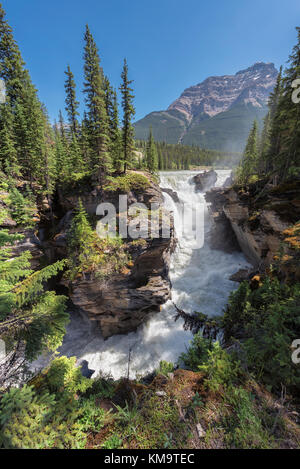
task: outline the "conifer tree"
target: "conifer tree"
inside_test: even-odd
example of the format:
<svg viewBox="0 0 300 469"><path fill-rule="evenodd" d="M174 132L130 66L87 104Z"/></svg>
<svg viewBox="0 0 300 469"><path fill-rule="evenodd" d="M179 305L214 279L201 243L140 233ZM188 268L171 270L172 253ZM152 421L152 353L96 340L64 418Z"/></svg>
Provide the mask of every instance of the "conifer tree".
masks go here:
<svg viewBox="0 0 300 469"><path fill-rule="evenodd" d="M91 154L90 141L91 129L89 124L89 120L86 112L84 112L83 118L81 123L80 130L79 144L81 151L83 165L84 165L87 170L88 168L89 163L91 160Z"/></svg>
<svg viewBox="0 0 300 469"><path fill-rule="evenodd" d="M272 134L278 133L277 142L277 148L274 149L274 165L277 171L279 182L293 174L300 174L300 108L299 104L293 102L292 95L294 91L293 82L300 77L300 27L297 27L297 43L294 47L292 53L289 58L289 66L285 71L285 75L283 79L283 88L277 109L272 130Z"/></svg>
<svg viewBox="0 0 300 469"><path fill-rule="evenodd" d="M262 156L265 160L266 167L266 171L270 173L274 172L276 165L276 156L279 152L280 146L280 116L278 112L278 107L280 102L282 98L283 91L282 74L282 67L280 67L279 73L277 77L276 84L273 91L270 95L268 104L269 110L267 122L269 129L267 129L266 144L265 152Z"/></svg>
<svg viewBox="0 0 300 469"><path fill-rule="evenodd" d="M76 99L76 85L74 80L74 76L71 70L69 64L65 72L66 78L65 85L66 97L65 102L66 106L65 109L67 113L70 127L72 135L77 137L78 135L79 124L77 118L79 115L78 111L79 103Z"/></svg>
<svg viewBox="0 0 300 469"><path fill-rule="evenodd" d="M252 127L250 131L246 145L241 163L238 169L238 181L241 183L248 183L250 178L257 173L257 164L258 150L257 146L258 132L258 125L256 120L254 120Z"/></svg>
<svg viewBox="0 0 300 469"><path fill-rule="evenodd" d="M68 249L69 271L69 276L71 279L79 273L83 273L85 267L92 257L94 253L94 246L97 240L97 236L95 232L91 227L87 218L87 215L80 198L68 233Z"/></svg>
<svg viewBox="0 0 300 469"><path fill-rule="evenodd" d="M111 160L109 152L109 146L110 142L109 135L109 122L106 107L103 71L100 66L100 60L97 46L91 33L88 26L86 26L84 56L84 73L85 77L84 92L86 96L85 100L88 108L89 132L89 137L90 155L91 159L90 163L92 171L100 185L102 186L106 177L111 171Z"/></svg>
<svg viewBox="0 0 300 469"><path fill-rule="evenodd" d="M13 125L14 119L11 108L9 102L4 104L0 104L0 169L11 176L15 177L20 175L20 167L18 163L18 158L17 151L15 145L15 140L14 129Z"/></svg>
<svg viewBox="0 0 300 469"><path fill-rule="evenodd" d="M132 162L132 158L134 146L134 129L132 123L132 119L135 114L135 111L133 103L134 96L133 94L133 90L130 86L133 81L128 79L128 67L126 59L124 60L123 70L121 75L122 81L120 89L122 96L123 119L122 136L123 157L124 167L124 173L131 166Z"/></svg>
<svg viewBox="0 0 300 469"><path fill-rule="evenodd" d="M56 295L53 291L44 291L45 282L64 268L65 261L61 261L34 272L30 266L30 252L25 252L19 256L12 258L10 245L21 238L21 235L12 235L3 229L0 233L0 312L0 338L10 345L7 351L14 359L15 350L20 342L24 344L26 358L32 360L43 350L53 351L61 344L65 331L65 326L68 321L68 316L65 312L65 297ZM11 362L7 361L8 369L3 364L1 386L4 380L11 377Z"/></svg>
<svg viewBox="0 0 300 469"><path fill-rule="evenodd" d="M152 132L152 128L150 127L148 140L146 152L146 159L147 169L152 173L156 173L158 169L158 158L157 149L154 140Z"/></svg>
<svg viewBox="0 0 300 469"><path fill-rule="evenodd" d="M111 132L111 152L113 163L114 168L117 172L121 171L123 159L122 146L122 136L119 125L119 117L118 108L117 95L116 90L112 90L112 99L111 122L111 126L110 124Z"/></svg>
<svg viewBox="0 0 300 469"><path fill-rule="evenodd" d="M37 96L37 92L30 79L28 71L24 68L24 64L18 47L14 39L12 31L5 18L4 10L0 4L0 78L4 79L6 87L7 97L7 102L11 109L10 117L13 116L10 126L12 130L10 134L14 136L14 147L18 156L13 160L17 160L17 164L21 169L22 176L39 186L39 192L46 192L49 185L45 177L43 169L46 162L42 159L45 155L44 149L48 142L45 138L47 139L45 125L48 126L48 122L46 122L43 108ZM7 137L4 141L0 141L0 149L4 143L7 147ZM0 150L4 154L6 148Z"/></svg>

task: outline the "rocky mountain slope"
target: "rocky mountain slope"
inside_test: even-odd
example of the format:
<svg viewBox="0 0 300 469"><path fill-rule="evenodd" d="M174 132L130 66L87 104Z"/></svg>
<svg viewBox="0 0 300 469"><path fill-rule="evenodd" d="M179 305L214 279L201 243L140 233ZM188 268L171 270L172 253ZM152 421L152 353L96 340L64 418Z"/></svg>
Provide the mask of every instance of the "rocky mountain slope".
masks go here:
<svg viewBox="0 0 300 469"><path fill-rule="evenodd" d="M248 68L238 72L234 75L229 75L210 77L200 83L185 90L180 97L171 104L166 111L153 112L137 122L135 126L136 138L141 139L146 139L151 124L155 139L169 143L195 144L208 148L233 151L238 151L242 150L253 119L257 118L260 123L266 112L268 97L274 86L277 75L277 71L273 63L267 63L259 62Z"/></svg>

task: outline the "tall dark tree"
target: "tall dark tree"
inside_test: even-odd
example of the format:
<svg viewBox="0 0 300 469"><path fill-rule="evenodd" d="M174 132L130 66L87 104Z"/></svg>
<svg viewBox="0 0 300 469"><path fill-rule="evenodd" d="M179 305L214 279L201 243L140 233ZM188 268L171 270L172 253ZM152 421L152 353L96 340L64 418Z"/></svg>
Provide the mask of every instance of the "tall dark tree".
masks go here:
<svg viewBox="0 0 300 469"><path fill-rule="evenodd" d="M269 173L276 171L276 155L278 155L280 147L280 141L281 137L280 132L281 124L281 120L280 116L278 112L278 106L281 101L283 93L282 70L281 66L280 69L273 92L270 95L268 105L269 109L268 118L266 123L268 126L266 140L265 144L266 148L262 156L265 161L266 167L266 171Z"/></svg>
<svg viewBox="0 0 300 469"><path fill-rule="evenodd" d="M150 127L148 140L147 144L146 155L146 159L147 169L152 173L156 173L158 169L158 155L152 132L152 128Z"/></svg>
<svg viewBox="0 0 300 469"><path fill-rule="evenodd" d="M278 180L281 181L295 173L300 174L300 108L299 103L295 103L293 99L294 87L294 81L300 78L300 27L297 27L297 43L293 49L292 53L289 58L289 67L285 70L285 74L283 80L283 88L277 109L276 115L274 121L273 133L278 132L278 146L276 149L274 164L278 173Z"/></svg>
<svg viewBox="0 0 300 469"><path fill-rule="evenodd" d="M5 19L5 13L0 3L0 78L5 81L7 96L7 105L10 106L10 113L5 110L10 119L10 134L14 136L14 147L16 154L14 158L21 170L22 176L38 186L40 192L46 193L51 185L47 180L44 169L47 162L43 158L47 156L44 151L49 142L53 144L47 137L49 122L45 120L45 116L43 108L38 98L36 90L32 83L28 72L23 61L18 47L13 36L12 30ZM5 118L0 118L0 131L6 135L5 139L0 142L0 152L3 158L5 155L7 144L7 129L5 129ZM12 166L7 163L6 167L8 172ZM6 157L8 161L11 157L11 151Z"/></svg>
<svg viewBox="0 0 300 469"><path fill-rule="evenodd" d="M133 90L130 86L133 81L128 79L128 67L126 59L124 59L124 62L122 74L121 73L122 83L120 89L122 96L123 119L122 124L123 124L122 133L124 172L131 166L133 157L134 143L134 129L132 123L132 119L135 114L135 111L133 103L134 96L133 94Z"/></svg>
<svg viewBox="0 0 300 469"><path fill-rule="evenodd" d="M250 131L246 145L241 163L238 169L238 175L237 175L239 183L248 183L251 177L257 173L257 168L258 146L258 124L256 120L254 120L252 127Z"/></svg>
<svg viewBox="0 0 300 469"><path fill-rule="evenodd" d="M79 103L76 99L76 85L74 80L74 76L71 70L69 64L65 73L66 77L65 86L66 95L65 102L66 106L65 109L67 113L70 127L73 136L78 136L79 124L77 119L79 115L78 111Z"/></svg>
<svg viewBox="0 0 300 469"><path fill-rule="evenodd" d="M84 87L85 99L88 110L90 155L91 159L90 164L94 175L102 187L105 178L111 171L111 160L109 152L109 146L110 142L109 135L109 122L106 108L106 104L103 72L100 66L100 59L97 46L91 33L88 26L86 26L85 36L84 61L84 72L85 80Z"/></svg>
<svg viewBox="0 0 300 469"><path fill-rule="evenodd" d="M20 176L20 167L18 163L18 158L17 151L15 146L14 123L14 119L11 108L10 103L7 103L0 105L0 169L13 177Z"/></svg>

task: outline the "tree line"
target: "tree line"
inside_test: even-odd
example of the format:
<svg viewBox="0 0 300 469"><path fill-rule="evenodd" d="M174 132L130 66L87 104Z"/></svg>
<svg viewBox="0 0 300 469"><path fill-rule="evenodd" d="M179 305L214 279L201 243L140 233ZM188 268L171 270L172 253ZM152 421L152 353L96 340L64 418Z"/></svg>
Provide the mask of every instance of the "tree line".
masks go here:
<svg viewBox="0 0 300 469"><path fill-rule="evenodd" d="M159 171L166 170L188 170L194 167L207 166L231 167L237 165L241 158L241 154L238 153L204 149L194 145L170 144L163 142L154 142L151 129L149 132L149 137L147 141L139 140L136 141L137 148L146 156L144 166L151 169L152 167L151 161L155 160L155 166ZM152 148L152 156L149 156L151 146ZM144 165L140 162L140 168Z"/></svg>
<svg viewBox="0 0 300 469"><path fill-rule="evenodd" d="M2 174L12 178L21 178L29 181L34 190L50 197L53 193L56 184L61 184L88 175L102 186L106 178L114 172L125 172L133 163L134 137L132 121L135 112L133 102L134 94L128 74L127 60L124 60L120 89L122 99L123 117L120 125L118 111L117 92L111 85L102 68L98 49L89 27L85 29L83 58L84 62L84 81L83 90L85 98L85 111L82 119L80 119L75 80L69 65L65 72L65 109L67 116L66 123L60 110L58 121L53 127L49 120L45 106L39 101L36 90L25 67L19 48L14 39L12 30L5 18L5 12L0 4L0 77L4 80L6 88L6 102L0 106L0 167Z"/></svg>

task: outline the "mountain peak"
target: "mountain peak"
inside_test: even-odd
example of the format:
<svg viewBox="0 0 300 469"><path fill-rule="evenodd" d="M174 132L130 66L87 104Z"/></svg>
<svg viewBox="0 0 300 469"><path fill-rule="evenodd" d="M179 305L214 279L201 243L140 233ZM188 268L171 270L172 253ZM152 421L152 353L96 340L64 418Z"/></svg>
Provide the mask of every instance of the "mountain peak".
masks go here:
<svg viewBox="0 0 300 469"><path fill-rule="evenodd" d="M213 76L206 79L202 82L185 90L180 97L169 106L167 110L176 110L184 114L186 119L190 122L195 117L200 114L206 114L211 117L228 110L236 101L243 100L246 104L250 103L254 106L260 107L266 103L270 92L274 86L276 78L278 73L273 63L258 62L244 70L239 71L234 75Z"/></svg>
<svg viewBox="0 0 300 469"><path fill-rule="evenodd" d="M150 125L152 126L154 138L159 141L164 141L168 143L176 143L193 144L212 149L230 151L241 151L244 147L249 131L254 119L261 123L267 111L267 104L270 93L274 87L278 73L273 63L257 62L247 68L239 71L233 75L211 76L207 78L202 82L188 88L170 105L166 111L154 112L149 114L135 124L135 131L137 139L147 139Z"/></svg>

